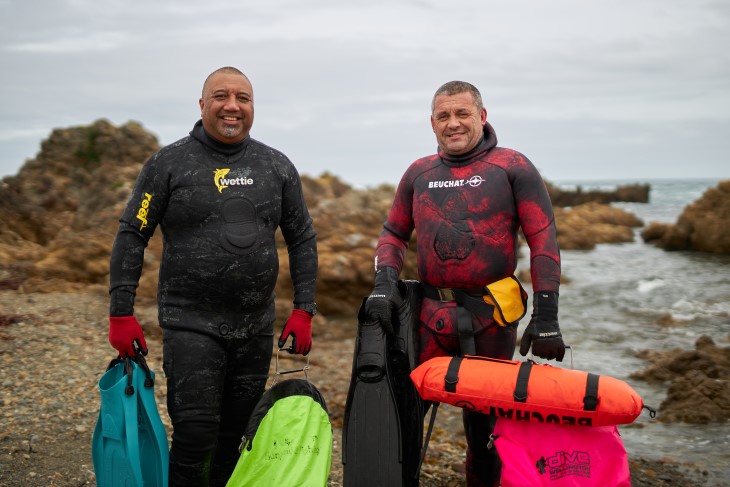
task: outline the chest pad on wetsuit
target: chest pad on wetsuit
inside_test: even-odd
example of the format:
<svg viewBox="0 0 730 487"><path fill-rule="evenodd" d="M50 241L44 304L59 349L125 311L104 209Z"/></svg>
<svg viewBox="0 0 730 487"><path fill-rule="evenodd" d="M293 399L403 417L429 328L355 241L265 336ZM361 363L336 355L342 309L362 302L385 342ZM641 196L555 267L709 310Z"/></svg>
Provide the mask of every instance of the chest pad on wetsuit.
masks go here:
<svg viewBox="0 0 730 487"><path fill-rule="evenodd" d="M220 240L222 246L227 250L236 254L247 254L256 248L256 244L258 240L258 229L255 206L248 199L241 197L233 197L224 201L221 207L221 215L222 219L221 223Z"/></svg>

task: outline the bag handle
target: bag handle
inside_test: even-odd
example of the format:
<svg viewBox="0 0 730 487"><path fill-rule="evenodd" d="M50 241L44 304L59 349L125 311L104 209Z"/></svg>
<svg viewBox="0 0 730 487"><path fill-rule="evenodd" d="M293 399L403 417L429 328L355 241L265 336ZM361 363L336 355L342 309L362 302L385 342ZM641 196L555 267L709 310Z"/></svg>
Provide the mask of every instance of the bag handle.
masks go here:
<svg viewBox="0 0 730 487"><path fill-rule="evenodd" d="M310 370L310 357L309 353L306 357L306 362L304 366L300 368L296 369L287 370L279 371L279 353L283 350L289 350L287 349L277 348L276 354L275 369L274 375L270 387L272 387L277 383L279 376L293 373L302 372L306 381L309 382L308 377L307 371Z"/></svg>

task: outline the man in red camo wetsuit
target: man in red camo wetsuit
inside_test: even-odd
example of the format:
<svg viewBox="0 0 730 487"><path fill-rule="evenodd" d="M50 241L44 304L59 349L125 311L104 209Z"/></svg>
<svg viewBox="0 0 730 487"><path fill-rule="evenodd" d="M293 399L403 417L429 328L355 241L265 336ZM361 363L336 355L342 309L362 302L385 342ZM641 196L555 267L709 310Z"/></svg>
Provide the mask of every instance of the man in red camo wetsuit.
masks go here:
<svg viewBox="0 0 730 487"><path fill-rule="evenodd" d="M403 175L377 246L375 260L375 287L364 306L371 318L378 319L387 332L392 332L393 310L400 300L396 286L408 244L414 229L417 236L418 273L424 289L420 320L420 363L433 357L471 354L506 359L512 358L515 349L517 324L499 327L490 313L467 313L468 330L460 336L458 318L463 315L449 292L434 296L425 290L459 290L481 299L483 286L514 274L518 253L518 232L521 227L530 249L531 278L534 292L532 317L521 339L520 353L525 356L531 348L535 356L562 361L565 350L557 319L560 273L560 256L552 207L544 182L533 164L519 152L499 147L478 90L468 82L452 81L437 89L432 102L431 124L438 143L438 153L415 161ZM469 487L498 485L501 465L496 451L486 448L494 423L494 418L464 409L463 418L467 442L466 476Z"/></svg>

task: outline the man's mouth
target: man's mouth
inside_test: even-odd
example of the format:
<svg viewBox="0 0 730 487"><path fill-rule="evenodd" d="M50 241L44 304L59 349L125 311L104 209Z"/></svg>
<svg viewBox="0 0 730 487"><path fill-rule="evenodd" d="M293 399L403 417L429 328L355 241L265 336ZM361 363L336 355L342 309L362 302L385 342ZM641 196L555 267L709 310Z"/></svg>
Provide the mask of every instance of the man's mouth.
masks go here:
<svg viewBox="0 0 730 487"><path fill-rule="evenodd" d="M239 117L229 116L224 116L221 118L225 121L238 121L239 119Z"/></svg>

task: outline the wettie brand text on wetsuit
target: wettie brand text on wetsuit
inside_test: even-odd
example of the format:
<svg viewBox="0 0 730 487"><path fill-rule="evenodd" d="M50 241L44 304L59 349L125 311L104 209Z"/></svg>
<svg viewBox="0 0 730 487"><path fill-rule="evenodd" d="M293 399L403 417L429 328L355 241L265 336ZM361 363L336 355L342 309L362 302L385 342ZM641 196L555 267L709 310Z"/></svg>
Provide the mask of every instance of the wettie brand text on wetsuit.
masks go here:
<svg viewBox="0 0 730 487"><path fill-rule="evenodd" d="M254 181L252 178L243 177L227 178L226 177L230 171L230 169L216 169L214 176L214 182L220 193L222 193L222 191L230 186L245 186L252 185Z"/></svg>

